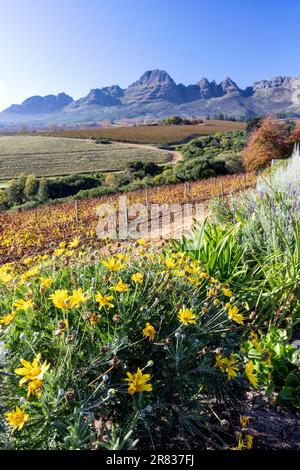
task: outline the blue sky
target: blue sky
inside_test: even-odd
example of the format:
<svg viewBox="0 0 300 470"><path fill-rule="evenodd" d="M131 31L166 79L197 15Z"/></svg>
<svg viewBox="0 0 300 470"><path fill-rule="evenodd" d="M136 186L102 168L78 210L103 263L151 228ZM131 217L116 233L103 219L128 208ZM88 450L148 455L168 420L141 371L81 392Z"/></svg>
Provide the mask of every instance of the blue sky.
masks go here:
<svg viewBox="0 0 300 470"><path fill-rule="evenodd" d="M76 99L88 93L89 89L115 84L125 87L137 79L144 71L155 68L166 69L174 80L186 84L194 83L204 76L219 81L228 75L242 87L249 85L254 81L278 75L300 75L299 55L300 45L299 23L300 13L300 0L294 0L83 0L0 0L0 109L36 94L42 95L64 91Z"/></svg>

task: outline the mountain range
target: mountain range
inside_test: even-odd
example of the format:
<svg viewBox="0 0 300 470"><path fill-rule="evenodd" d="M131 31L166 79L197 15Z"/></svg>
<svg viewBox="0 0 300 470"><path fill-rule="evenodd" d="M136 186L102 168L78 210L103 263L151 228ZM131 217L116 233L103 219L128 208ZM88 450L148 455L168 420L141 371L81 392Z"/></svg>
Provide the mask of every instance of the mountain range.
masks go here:
<svg viewBox="0 0 300 470"><path fill-rule="evenodd" d="M284 113L289 116L300 116L300 77L290 77L280 76L267 80L258 81L245 89L241 89L229 76L219 83L203 78L195 84L188 85L176 84L167 72L162 70L152 70L144 73L140 78L125 89L117 85L92 89L86 96L76 100L64 92L57 95L35 96L28 98L20 104L14 104L0 113L0 121L1 127L12 127L23 124L39 127L44 127L52 123L62 126L83 125L95 125L102 120L119 121L157 120L175 114L184 117L200 117L212 116L221 113L237 118L248 117L273 113Z"/></svg>

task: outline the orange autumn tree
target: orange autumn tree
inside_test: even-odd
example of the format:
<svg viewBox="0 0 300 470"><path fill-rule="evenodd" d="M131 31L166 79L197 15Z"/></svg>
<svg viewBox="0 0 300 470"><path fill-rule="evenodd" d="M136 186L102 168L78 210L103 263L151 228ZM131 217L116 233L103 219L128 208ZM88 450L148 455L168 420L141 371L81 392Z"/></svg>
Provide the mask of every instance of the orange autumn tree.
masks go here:
<svg viewBox="0 0 300 470"><path fill-rule="evenodd" d="M298 122L298 123L288 139L288 141L292 144L299 143L300 141L300 122Z"/></svg>
<svg viewBox="0 0 300 470"><path fill-rule="evenodd" d="M273 116L267 116L262 122L261 126L252 133L243 152L245 168L249 171L254 170L259 170L269 165L273 159L282 159L290 156L293 146L291 141L289 141L289 130L286 123L278 120Z"/></svg>

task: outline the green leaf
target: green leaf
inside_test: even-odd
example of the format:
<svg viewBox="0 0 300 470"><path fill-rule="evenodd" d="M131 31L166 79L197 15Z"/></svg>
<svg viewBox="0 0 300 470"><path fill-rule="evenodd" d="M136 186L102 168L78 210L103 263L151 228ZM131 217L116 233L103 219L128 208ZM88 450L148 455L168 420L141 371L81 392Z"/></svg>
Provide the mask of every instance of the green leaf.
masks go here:
<svg viewBox="0 0 300 470"><path fill-rule="evenodd" d="M300 384L299 379L295 373L292 372L286 377L285 384L288 388L289 387L295 388Z"/></svg>
<svg viewBox="0 0 300 470"><path fill-rule="evenodd" d="M283 400L288 401L292 401L294 398L294 390L290 387L285 387L279 392L278 397L279 397Z"/></svg>
<svg viewBox="0 0 300 470"><path fill-rule="evenodd" d="M248 355L249 359L253 359L260 360L261 358L261 353L259 352L255 349L250 349L248 353Z"/></svg>

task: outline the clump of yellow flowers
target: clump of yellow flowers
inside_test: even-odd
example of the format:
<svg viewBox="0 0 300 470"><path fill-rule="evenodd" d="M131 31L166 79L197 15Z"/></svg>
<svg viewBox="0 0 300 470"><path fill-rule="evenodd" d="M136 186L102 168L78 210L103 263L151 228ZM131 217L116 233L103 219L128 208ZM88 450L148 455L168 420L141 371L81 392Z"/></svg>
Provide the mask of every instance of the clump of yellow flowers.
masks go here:
<svg viewBox="0 0 300 470"><path fill-rule="evenodd" d="M20 361L23 367L15 369L15 374L22 377L19 382L20 387L27 383L27 400L32 396L30 395L40 398L42 394L43 379L44 375L50 368L50 364L45 361L41 365L41 354L38 354L31 363L25 359L21 359ZM5 413L7 419L10 426L15 430L21 430L26 422L29 420L29 415L25 413L25 409L17 406L16 405L15 409Z"/></svg>
<svg viewBox="0 0 300 470"><path fill-rule="evenodd" d="M55 307L64 311L79 307L81 305L90 299L88 294L84 294L82 288L81 288L72 291L74 292L70 295L66 289L57 290L52 294L50 295L50 299L51 299Z"/></svg>
<svg viewBox="0 0 300 470"><path fill-rule="evenodd" d="M128 381L128 392L130 395L134 395L136 393L147 392L151 392L153 388L152 389L152 384L148 383L151 379L151 375L149 374L143 374L142 370L139 367L135 373L133 373L127 372L127 378L123 380Z"/></svg>

